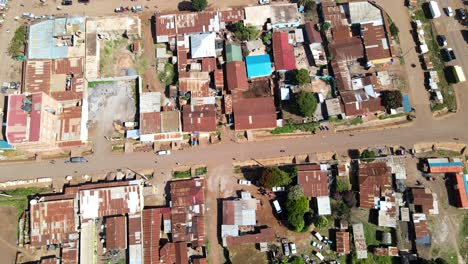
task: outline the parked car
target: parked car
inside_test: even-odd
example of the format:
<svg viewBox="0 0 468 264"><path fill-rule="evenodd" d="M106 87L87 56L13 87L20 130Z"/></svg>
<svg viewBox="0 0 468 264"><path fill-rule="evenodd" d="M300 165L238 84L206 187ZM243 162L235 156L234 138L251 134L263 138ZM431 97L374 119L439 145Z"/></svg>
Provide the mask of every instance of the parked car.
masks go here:
<svg viewBox="0 0 468 264"><path fill-rule="evenodd" d="M258 3L261 5L265 5L270 3L270 1L268 0L258 0Z"/></svg>
<svg viewBox="0 0 468 264"><path fill-rule="evenodd" d="M245 180L240 180L239 178L238 183L238 184L243 185L251 186L249 185L251 185L251 181Z"/></svg>
<svg viewBox="0 0 468 264"><path fill-rule="evenodd" d="M295 243L290 243L289 245L291 250L291 254L297 254L297 251Z"/></svg>
<svg viewBox="0 0 468 264"><path fill-rule="evenodd" d="M453 9L449 6L445 8L445 9L447 16L452 17L453 17L454 13L453 14Z"/></svg>
<svg viewBox="0 0 468 264"><path fill-rule="evenodd" d="M273 205L277 214L281 214L282 212L282 210L279 204L278 200L274 200L273 203Z"/></svg>
<svg viewBox="0 0 468 264"><path fill-rule="evenodd" d="M448 62L456 59L456 57L452 48L444 48L446 49L441 49L441 54L444 60Z"/></svg>
<svg viewBox="0 0 468 264"><path fill-rule="evenodd" d="M284 255L284 256L288 256L290 255L289 246L287 243L283 243Z"/></svg>
<svg viewBox="0 0 468 264"><path fill-rule="evenodd" d="M437 41L440 46L446 46L447 44L447 40L445 36L446 35L438 35L437 37Z"/></svg>
<svg viewBox="0 0 468 264"><path fill-rule="evenodd" d="M132 6L131 9L132 12L141 12L143 9L143 7L139 5L137 6Z"/></svg>
<svg viewBox="0 0 468 264"><path fill-rule="evenodd" d="M171 151L169 150L159 150L161 151L157 151L156 154L159 155L170 155L171 153Z"/></svg>
<svg viewBox="0 0 468 264"><path fill-rule="evenodd" d="M23 18L28 19L32 19L36 16L32 13L26 12L28 13L23 13L22 16Z"/></svg>
<svg viewBox="0 0 468 264"><path fill-rule="evenodd" d="M272 191L275 192L281 192L285 191L285 187L272 187Z"/></svg>
<svg viewBox="0 0 468 264"><path fill-rule="evenodd" d="M72 0L63 0L62 3L63 7L64 6L72 5L73 4Z"/></svg>
<svg viewBox="0 0 468 264"><path fill-rule="evenodd" d="M125 12L125 8L123 7L119 7L115 8L114 12L115 10L115 13L121 13Z"/></svg>
<svg viewBox="0 0 468 264"><path fill-rule="evenodd" d="M320 241L324 240L323 239L323 236L319 233L317 231L313 231L313 235Z"/></svg>
<svg viewBox="0 0 468 264"><path fill-rule="evenodd" d="M68 160L65 161L65 163L86 163L89 161L86 158L79 156L75 157L72 157Z"/></svg>
<svg viewBox="0 0 468 264"><path fill-rule="evenodd" d="M466 11L465 9L461 8L459 9L457 9L458 18L463 21L467 18Z"/></svg>

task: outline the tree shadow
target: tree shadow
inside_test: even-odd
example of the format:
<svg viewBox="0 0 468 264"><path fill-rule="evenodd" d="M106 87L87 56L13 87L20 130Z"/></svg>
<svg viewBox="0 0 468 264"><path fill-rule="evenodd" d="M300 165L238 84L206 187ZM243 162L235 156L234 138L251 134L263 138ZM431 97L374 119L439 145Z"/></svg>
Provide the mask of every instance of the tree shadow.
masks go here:
<svg viewBox="0 0 468 264"><path fill-rule="evenodd" d="M179 11L191 11L193 10L192 3L189 1L181 1L180 3L179 1L178 7L177 5Z"/></svg>

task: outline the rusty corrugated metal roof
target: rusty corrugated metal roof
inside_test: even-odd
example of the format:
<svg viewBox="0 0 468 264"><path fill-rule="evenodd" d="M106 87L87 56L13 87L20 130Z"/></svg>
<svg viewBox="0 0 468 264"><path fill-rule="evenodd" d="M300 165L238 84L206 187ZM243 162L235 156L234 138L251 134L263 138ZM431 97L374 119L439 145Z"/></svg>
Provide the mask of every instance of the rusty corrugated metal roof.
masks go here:
<svg viewBox="0 0 468 264"><path fill-rule="evenodd" d="M127 249L127 232L126 217L122 215L123 216L114 216L105 218L106 228L106 248L111 249Z"/></svg>
<svg viewBox="0 0 468 264"><path fill-rule="evenodd" d="M153 264L160 263L159 247L160 239L162 218L161 209L157 208L143 210L143 260L144 264Z"/></svg>

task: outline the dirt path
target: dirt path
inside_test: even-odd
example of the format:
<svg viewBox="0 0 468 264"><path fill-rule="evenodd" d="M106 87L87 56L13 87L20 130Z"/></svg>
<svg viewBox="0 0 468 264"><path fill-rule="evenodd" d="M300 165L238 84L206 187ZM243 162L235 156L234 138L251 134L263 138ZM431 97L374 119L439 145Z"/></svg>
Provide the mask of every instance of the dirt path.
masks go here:
<svg viewBox="0 0 468 264"><path fill-rule="evenodd" d="M16 212L16 208L9 206L4 207L0 207L0 215L2 216L0 219L0 256L2 256L2 260L1 262L6 264L15 263L17 249L16 242L16 218L17 220Z"/></svg>

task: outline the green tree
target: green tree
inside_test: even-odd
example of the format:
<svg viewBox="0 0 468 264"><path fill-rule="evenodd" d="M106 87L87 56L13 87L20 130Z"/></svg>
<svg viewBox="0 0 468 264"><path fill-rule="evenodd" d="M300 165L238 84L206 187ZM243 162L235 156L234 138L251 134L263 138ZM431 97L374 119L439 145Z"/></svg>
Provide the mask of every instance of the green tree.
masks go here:
<svg viewBox="0 0 468 264"><path fill-rule="evenodd" d="M207 0L191 0L192 4L192 6L194 10L199 12L204 10L207 6L208 5Z"/></svg>
<svg viewBox="0 0 468 264"><path fill-rule="evenodd" d="M367 149L365 150L361 153L360 158L361 159L365 162L370 162L374 161L376 156L375 152Z"/></svg>
<svg viewBox="0 0 468 264"><path fill-rule="evenodd" d="M398 27L392 22L390 24L390 31L392 36L397 37L398 37L399 31Z"/></svg>
<svg viewBox="0 0 468 264"><path fill-rule="evenodd" d="M304 259L298 256L295 256L291 258L288 263L295 264L304 264Z"/></svg>
<svg viewBox="0 0 468 264"><path fill-rule="evenodd" d="M312 93L309 93L301 90L297 95L296 101L297 103L298 110L301 115L305 117L311 117L313 116L318 104L316 99Z"/></svg>
<svg viewBox="0 0 468 264"><path fill-rule="evenodd" d="M260 34L260 31L254 26L250 25L246 25L241 21L234 23L234 27L233 29L235 37L240 40L245 41L254 40L258 38Z"/></svg>
<svg viewBox="0 0 468 264"><path fill-rule="evenodd" d="M322 30L324 31L328 31L330 29L331 25L329 22L324 22L322 25Z"/></svg>
<svg viewBox="0 0 468 264"><path fill-rule="evenodd" d="M285 186L289 185L291 183L291 179L287 173L283 171L276 167L268 167L263 170L261 175L259 181L262 186L266 188L271 189L272 187Z"/></svg>
<svg viewBox="0 0 468 264"><path fill-rule="evenodd" d="M299 213L292 213L287 215L287 222L293 227L296 232L300 232L304 227L305 226L304 215Z"/></svg>
<svg viewBox="0 0 468 264"><path fill-rule="evenodd" d="M13 58L18 57L16 56L24 55L25 43L26 45L27 39L26 41L27 30L26 26L22 25L17 28L9 44L9 46L7 51L9 56Z"/></svg>
<svg viewBox="0 0 468 264"><path fill-rule="evenodd" d="M312 82L311 81L311 79L309 73L307 69L295 69L293 72L292 76L292 80L294 84L301 85Z"/></svg>
<svg viewBox="0 0 468 264"><path fill-rule="evenodd" d="M304 194L302 186L298 185L294 185L296 186L292 186L288 191L288 194L287 199L290 200L297 200L304 197Z"/></svg>
<svg viewBox="0 0 468 264"><path fill-rule="evenodd" d="M309 200L305 197L289 197L288 193L288 198L285 204L285 206L287 214L287 218L288 224L292 227L293 227L296 232L299 232L304 228L305 224L305 215L309 210ZM292 198L298 198L296 199L290 199Z"/></svg>
<svg viewBox="0 0 468 264"><path fill-rule="evenodd" d="M389 90L385 91L381 91L381 98L382 104L387 110L388 111L391 109L395 109L402 106L402 102L403 98L401 91L397 90Z"/></svg>
<svg viewBox="0 0 468 264"><path fill-rule="evenodd" d="M329 223L329 219L327 217L323 216L319 216L316 221L315 224L316 227L320 229L323 228L327 227Z"/></svg>

